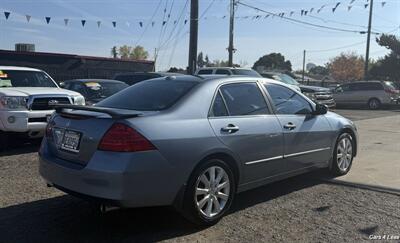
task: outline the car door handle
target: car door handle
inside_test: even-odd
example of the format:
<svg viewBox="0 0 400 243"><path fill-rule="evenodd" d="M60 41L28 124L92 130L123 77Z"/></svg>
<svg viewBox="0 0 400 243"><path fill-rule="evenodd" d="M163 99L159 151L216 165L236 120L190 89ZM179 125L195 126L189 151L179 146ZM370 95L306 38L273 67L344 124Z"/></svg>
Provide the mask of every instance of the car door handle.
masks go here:
<svg viewBox="0 0 400 243"><path fill-rule="evenodd" d="M284 125L284 127L285 129L292 130L296 128L296 125L291 122L290 122Z"/></svg>
<svg viewBox="0 0 400 243"><path fill-rule="evenodd" d="M223 132L234 133L238 131L239 129L239 127L232 124L230 124L225 127L221 128L222 133Z"/></svg>

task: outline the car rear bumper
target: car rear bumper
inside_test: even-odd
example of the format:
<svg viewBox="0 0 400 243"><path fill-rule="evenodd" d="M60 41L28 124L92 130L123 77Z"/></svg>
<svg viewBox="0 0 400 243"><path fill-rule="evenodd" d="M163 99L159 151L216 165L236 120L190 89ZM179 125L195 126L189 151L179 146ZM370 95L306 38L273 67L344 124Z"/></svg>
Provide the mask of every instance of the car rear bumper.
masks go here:
<svg viewBox="0 0 400 243"><path fill-rule="evenodd" d="M39 170L40 174L48 184L72 195L87 199L95 199L99 201L109 203L123 207L135 207L168 205L172 204L180 188L183 184L183 180L184 176L180 175L162 156L158 151L153 151L133 153L117 153L101 151L97 151L86 165L78 165L68 161L53 156L46 148L46 139L44 139L39 155Z"/></svg>

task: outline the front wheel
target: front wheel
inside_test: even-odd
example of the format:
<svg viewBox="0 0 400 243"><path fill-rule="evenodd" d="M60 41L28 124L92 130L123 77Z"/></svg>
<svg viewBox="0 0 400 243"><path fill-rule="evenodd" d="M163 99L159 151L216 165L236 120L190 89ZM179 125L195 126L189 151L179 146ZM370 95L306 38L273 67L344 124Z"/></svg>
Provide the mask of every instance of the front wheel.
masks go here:
<svg viewBox="0 0 400 243"><path fill-rule="evenodd" d="M332 164L330 170L333 175L338 176L344 175L348 173L351 167L353 159L354 151L354 144L355 146L353 139L351 135L347 133L342 133L339 137L336 143L334 151Z"/></svg>
<svg viewBox="0 0 400 243"><path fill-rule="evenodd" d="M375 98L373 98L368 101L368 105L369 109L374 110L376 110L380 108L381 106L381 102L377 99Z"/></svg>
<svg viewBox="0 0 400 243"><path fill-rule="evenodd" d="M188 183L185 195L183 212L185 217L194 223L200 225L212 225L219 221L229 209L232 203L234 196L236 187L233 172L229 165L223 161L218 159L213 159L208 161L207 161L194 171Z"/></svg>

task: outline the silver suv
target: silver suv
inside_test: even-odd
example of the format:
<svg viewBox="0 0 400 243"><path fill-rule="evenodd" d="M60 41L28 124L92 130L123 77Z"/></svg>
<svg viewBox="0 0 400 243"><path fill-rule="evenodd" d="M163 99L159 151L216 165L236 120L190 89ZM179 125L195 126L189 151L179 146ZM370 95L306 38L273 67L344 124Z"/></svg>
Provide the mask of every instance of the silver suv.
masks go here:
<svg viewBox="0 0 400 243"><path fill-rule="evenodd" d="M399 104L400 100L400 93L399 89L393 82L387 81L360 81L358 82L343 84L337 87L334 91L334 98L338 106L339 105L367 105L371 109L377 109L384 105Z"/></svg>

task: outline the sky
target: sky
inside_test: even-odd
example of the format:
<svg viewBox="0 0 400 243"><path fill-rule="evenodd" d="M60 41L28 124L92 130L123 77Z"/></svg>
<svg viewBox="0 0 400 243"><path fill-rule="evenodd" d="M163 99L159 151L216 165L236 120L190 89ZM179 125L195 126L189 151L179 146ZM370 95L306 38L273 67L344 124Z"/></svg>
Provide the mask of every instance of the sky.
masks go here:
<svg viewBox="0 0 400 243"><path fill-rule="evenodd" d="M160 71L165 70L172 66L183 68L187 67L189 38L189 22L185 23L189 18L190 0L0 0L0 49L13 50L15 43L34 43L37 51L109 57L112 46L131 45L142 45L149 53L149 59L153 60L157 49L156 69ZM355 52L360 55L365 55L367 35L358 33L367 30L369 8L364 6L372 0L354 0L350 12L348 8L352 0L240 0L240 2L259 8L257 10L238 4L235 11L234 46L237 50L234 55L234 62L250 68L259 57L272 52L280 52L291 62L295 71L302 68L303 50L306 50L306 62L323 65L340 52ZM208 55L210 60L227 60L228 56L227 52L229 28L229 0L199 0L199 16L198 51ZM372 32L400 35L400 0L375 0L372 19ZM371 35L370 57L375 60L387 54L388 50L376 44L375 35ZM341 29L340 31L307 25L276 16L266 17L267 13L285 13L284 17L288 17L299 21ZM309 11L314 8L313 12L301 16L301 10ZM10 17L6 20L4 12L10 12ZM51 17L49 25L45 22L45 17ZM339 1L340 4L333 13L332 9ZM31 20L27 22L26 15L31 15ZM81 20L86 20L85 27L81 25ZM68 19L68 25L64 25L64 19ZM99 28L96 21L102 21ZM112 21L116 21L116 27L113 27ZM324 5L321 12L316 11Z"/></svg>

